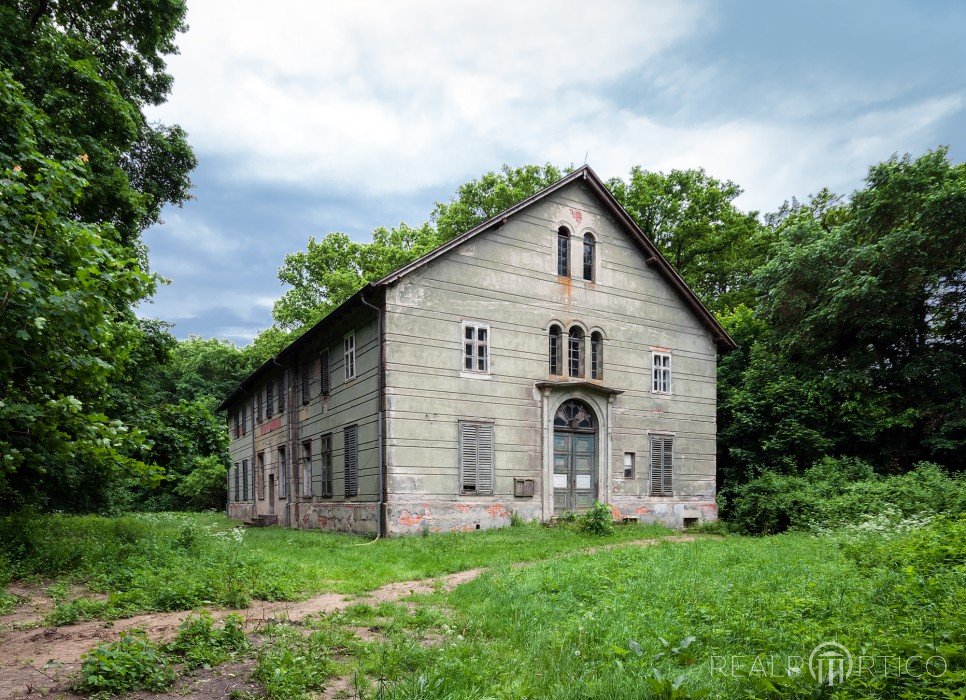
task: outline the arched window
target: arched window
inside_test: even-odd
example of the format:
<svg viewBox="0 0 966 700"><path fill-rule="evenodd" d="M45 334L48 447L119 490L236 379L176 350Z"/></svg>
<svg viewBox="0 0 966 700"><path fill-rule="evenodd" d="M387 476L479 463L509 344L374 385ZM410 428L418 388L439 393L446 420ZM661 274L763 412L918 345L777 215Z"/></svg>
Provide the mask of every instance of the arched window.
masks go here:
<svg viewBox="0 0 966 700"><path fill-rule="evenodd" d="M555 375L562 375L562 328L554 323L549 330L549 373Z"/></svg>
<svg viewBox="0 0 966 700"><path fill-rule="evenodd" d="M602 334L598 331L591 333L591 378L596 380L603 379L603 341Z"/></svg>
<svg viewBox="0 0 966 700"><path fill-rule="evenodd" d="M583 352L584 339L582 330L578 327L574 326L569 330L568 337L568 375L571 377L579 377L583 376Z"/></svg>
<svg viewBox="0 0 966 700"><path fill-rule="evenodd" d="M560 276L570 276L569 256L570 238L570 232L566 227L562 226L558 229L557 242L557 274Z"/></svg>
<svg viewBox="0 0 966 700"><path fill-rule="evenodd" d="M595 253L595 240L592 234L585 233L583 239L583 280L594 281Z"/></svg>

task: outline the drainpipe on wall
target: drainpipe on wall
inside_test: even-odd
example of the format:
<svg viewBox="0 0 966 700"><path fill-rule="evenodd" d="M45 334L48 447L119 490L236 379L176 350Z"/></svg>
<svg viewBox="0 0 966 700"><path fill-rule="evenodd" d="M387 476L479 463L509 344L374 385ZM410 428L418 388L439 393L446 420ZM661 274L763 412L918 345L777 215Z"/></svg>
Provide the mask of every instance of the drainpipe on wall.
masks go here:
<svg viewBox="0 0 966 700"><path fill-rule="evenodd" d="M378 365L378 397L379 405L377 417L378 470L377 475L377 490L378 494L377 513L377 535L381 538L384 534L385 485L384 474L384 468L385 464L383 455L384 449L383 431L384 393L385 386L384 381L384 347L382 325L383 313L381 309L368 302L363 294L360 298L364 305L376 311L377 317Z"/></svg>

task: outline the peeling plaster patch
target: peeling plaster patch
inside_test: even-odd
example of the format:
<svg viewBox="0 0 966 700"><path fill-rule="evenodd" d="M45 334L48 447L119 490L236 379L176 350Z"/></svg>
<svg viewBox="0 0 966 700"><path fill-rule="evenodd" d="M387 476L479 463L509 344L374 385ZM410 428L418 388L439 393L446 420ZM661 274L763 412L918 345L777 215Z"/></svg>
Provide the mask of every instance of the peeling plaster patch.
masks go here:
<svg viewBox="0 0 966 700"><path fill-rule="evenodd" d="M645 506L641 506L637 508L636 508L634 512L639 515L643 515L653 512Z"/></svg>
<svg viewBox="0 0 966 700"><path fill-rule="evenodd" d="M510 513L503 504L499 503L495 503L485 509L488 514L493 517L509 517Z"/></svg>
<svg viewBox="0 0 966 700"><path fill-rule="evenodd" d="M471 510L471 506L464 504L457 504L453 507L459 512L466 513Z"/></svg>
<svg viewBox="0 0 966 700"><path fill-rule="evenodd" d="M409 511L404 509L398 520L399 524L405 527L412 527L418 525L423 520L423 516L414 514Z"/></svg>
<svg viewBox="0 0 966 700"><path fill-rule="evenodd" d="M613 520L623 520L623 515L621 511L616 505L610 504L611 515Z"/></svg>

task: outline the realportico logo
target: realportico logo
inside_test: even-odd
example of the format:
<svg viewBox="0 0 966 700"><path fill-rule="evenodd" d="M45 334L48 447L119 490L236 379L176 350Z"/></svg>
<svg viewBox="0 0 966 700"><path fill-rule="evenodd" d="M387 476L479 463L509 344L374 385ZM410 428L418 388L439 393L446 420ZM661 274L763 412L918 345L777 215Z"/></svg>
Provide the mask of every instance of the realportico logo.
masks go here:
<svg viewBox="0 0 966 700"><path fill-rule="evenodd" d="M831 686L842 682L852 674L853 666L853 659L851 654L845 646L833 641L821 643L814 648L809 656L808 665L809 672L820 684Z"/></svg>
<svg viewBox="0 0 966 700"><path fill-rule="evenodd" d="M905 657L886 655L853 655L847 647L835 641L825 641L813 648L807 659L800 656L752 655L710 656L710 675L737 677L786 675L790 677L801 676L807 670L811 677L821 685L832 686L842 684L852 676L908 677L919 678L944 676L947 670L947 660L941 655L924 656L916 655Z"/></svg>

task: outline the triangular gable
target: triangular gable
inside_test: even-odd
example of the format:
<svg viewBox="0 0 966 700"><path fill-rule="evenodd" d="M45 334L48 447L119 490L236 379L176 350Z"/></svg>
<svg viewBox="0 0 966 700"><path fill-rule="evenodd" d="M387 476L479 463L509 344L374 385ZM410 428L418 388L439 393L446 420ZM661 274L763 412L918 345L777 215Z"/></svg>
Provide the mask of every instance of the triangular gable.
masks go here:
<svg viewBox="0 0 966 700"><path fill-rule="evenodd" d="M712 335L718 348L723 351L734 349L738 346L713 315L671 265L656 246L646 235L589 166L585 165L546 188L534 194L477 226L373 283L375 287L391 284L480 234L502 226L512 216L576 181L583 180L597 196L644 255L646 265L654 267L669 283Z"/></svg>

